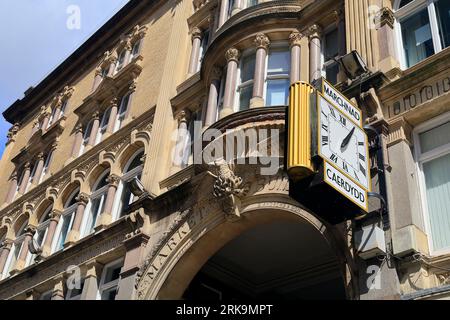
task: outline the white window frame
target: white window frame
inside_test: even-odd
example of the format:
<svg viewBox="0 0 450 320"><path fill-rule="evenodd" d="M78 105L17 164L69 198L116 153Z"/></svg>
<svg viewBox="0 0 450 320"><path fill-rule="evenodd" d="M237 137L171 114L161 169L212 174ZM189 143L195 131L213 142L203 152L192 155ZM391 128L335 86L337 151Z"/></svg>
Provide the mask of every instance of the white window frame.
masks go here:
<svg viewBox="0 0 450 320"><path fill-rule="evenodd" d="M53 151L49 151L46 156L44 161L44 165L42 170L41 175L39 178L39 185L43 181L48 173L51 160L53 155Z"/></svg>
<svg viewBox="0 0 450 320"><path fill-rule="evenodd" d="M439 30L438 22L436 13L436 9L434 3L438 0L414 0L398 10L401 0L396 0L394 4L394 30L397 41L395 41L396 45L397 54L400 61L401 70L405 70L409 68L406 63L406 58L404 50L402 33L401 28L401 22L422 10L427 8L432 36L432 38L435 54L443 50ZM423 61L429 58L429 57L422 60Z"/></svg>
<svg viewBox="0 0 450 320"><path fill-rule="evenodd" d="M113 133L114 131L114 133L121 129L124 121L128 112L128 108L130 107L131 92L127 92L122 98L120 102L114 125Z"/></svg>
<svg viewBox="0 0 450 320"><path fill-rule="evenodd" d="M94 145L96 145L102 141L103 137L107 131L108 126L111 113L112 109L113 108L109 107L104 112L101 119L99 128L97 132L95 143Z"/></svg>
<svg viewBox="0 0 450 320"><path fill-rule="evenodd" d="M64 249L64 244L67 240L67 237L71 230L75 217L78 205L77 202L69 207L67 207L75 196L80 193L80 189L78 188L71 193L66 202L64 206L64 210L60 217L53 241L51 251L52 254L57 251ZM62 248L57 248L61 235L62 229L65 219L70 216L70 220L65 240L64 240Z"/></svg>
<svg viewBox="0 0 450 320"><path fill-rule="evenodd" d="M109 185L107 184L96 191L98 186L107 175L111 174L109 169L103 172L99 177L94 185L93 190L96 190L91 194L89 202L85 209L83 220L82 227L80 231L81 237L83 238L95 232L95 227L100 216L103 210L107 195ZM94 221L92 221L93 224L93 230L89 229L88 225L91 221L90 221L92 214L91 210L93 202L98 199L100 199L100 202L97 210L98 210Z"/></svg>
<svg viewBox="0 0 450 320"><path fill-rule="evenodd" d="M239 112L241 108L240 103L240 89L244 88L245 87L251 86L253 87L255 83L254 74L252 75L252 79L248 80L243 83L241 81L241 71L242 73L244 59L248 57L249 56L253 56L253 57L255 61L255 69L256 67L256 51L253 47L244 51L243 50L242 56L239 61L238 69L236 74L237 74L235 93L235 99L233 109L234 112ZM250 109L250 100L249 103L248 109Z"/></svg>
<svg viewBox="0 0 450 320"><path fill-rule="evenodd" d="M97 298L97 300L101 300L101 298L104 292L111 289L115 287L118 288L119 283L121 279L119 274L119 278L108 283L105 283L106 273L107 275L108 270L116 267L120 265L122 265L121 269L123 266L124 260L125 259L121 258L105 265L102 272L101 280L99 284Z"/></svg>
<svg viewBox="0 0 450 320"><path fill-rule="evenodd" d="M421 153L420 146L420 134L450 121L450 111L437 117L423 123L415 127L413 131L413 136L414 144L416 172L418 173L418 184L420 195L420 202L422 209L424 224L428 238L428 242L430 254L434 256L446 254L450 253L450 245L448 248L437 250L434 249L432 231L430 223L430 217L428 207L426 192L425 176L423 170L423 164L430 161L450 153L450 143L432 150L423 154Z"/></svg>
<svg viewBox="0 0 450 320"><path fill-rule="evenodd" d="M64 100L62 103L60 110L60 112L59 116L57 120L61 119L65 114L67 109L68 101L69 100Z"/></svg>
<svg viewBox="0 0 450 320"><path fill-rule="evenodd" d="M275 51L281 51L280 49L287 49L282 51L286 51L289 55L290 57L290 51L288 43L284 41L283 41L272 42L269 48L268 53L266 56L265 66L264 73L264 88L263 92L264 106L269 106L267 102L268 82L268 80L279 80L284 79L290 81L290 75L292 67L290 64L289 68L289 72L287 74L273 75L268 75L269 59L272 52L272 49L275 49ZM289 97L287 97L287 104L289 100ZM291 63L291 61L288 62Z"/></svg>

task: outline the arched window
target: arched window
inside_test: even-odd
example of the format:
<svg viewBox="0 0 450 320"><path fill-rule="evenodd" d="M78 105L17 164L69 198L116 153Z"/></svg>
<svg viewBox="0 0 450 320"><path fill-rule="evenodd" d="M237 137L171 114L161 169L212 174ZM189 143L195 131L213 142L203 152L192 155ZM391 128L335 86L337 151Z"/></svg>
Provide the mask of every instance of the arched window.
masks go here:
<svg viewBox="0 0 450 320"><path fill-rule="evenodd" d="M64 205L64 209L59 222L57 229L56 235L53 242L52 249L52 253L63 249L69 232L71 230L75 216L78 204L77 202L77 198L81 190L77 189L71 193Z"/></svg>
<svg viewBox="0 0 450 320"><path fill-rule="evenodd" d="M92 130L93 126L93 121L95 120L91 120L87 125L84 131L82 145L81 143L80 151L79 155L82 155L87 145L88 145Z"/></svg>
<svg viewBox="0 0 450 320"><path fill-rule="evenodd" d="M96 225L98 218L101 214L104 208L108 189L108 182L107 180L110 172L111 171L107 170L103 173L102 173L94 185L90 201L86 209L87 215L85 215L85 219L83 231L83 236L86 236L94 232L94 229Z"/></svg>
<svg viewBox="0 0 450 320"><path fill-rule="evenodd" d="M50 223L50 216L54 205L50 205L44 212L41 217L37 228L35 233L34 238L39 246L42 247L46 240L48 232L48 228ZM31 260L33 262L34 262L35 256L34 254Z"/></svg>
<svg viewBox="0 0 450 320"><path fill-rule="evenodd" d="M15 268L18 259L22 250L26 250L26 248L23 248L23 245L26 233L25 230L28 224L28 221L25 221L21 226L16 233L15 238L16 236L15 241L14 241L5 266L4 271L2 275L2 279L3 279L9 276L11 271Z"/></svg>
<svg viewBox="0 0 450 320"><path fill-rule="evenodd" d="M142 159L144 155L144 151L145 150L141 149L134 154L130 159L126 165L124 169L124 173L119 184L117 193L116 202L113 209L113 219L116 220L123 216L124 212L130 207L128 206L136 200L130 189L130 183L136 176L139 180L142 177L143 165Z"/></svg>
<svg viewBox="0 0 450 320"><path fill-rule="evenodd" d="M116 73L117 73L121 70L122 70L125 65L126 50L122 50L118 58L117 64L116 67Z"/></svg>
<svg viewBox="0 0 450 320"><path fill-rule="evenodd" d="M120 130L127 115L128 111L129 104L130 98L130 94L126 94L121 100L119 109L118 113L114 127L114 132Z"/></svg>
<svg viewBox="0 0 450 320"><path fill-rule="evenodd" d="M450 2L446 0L439 0L435 1L429 0L397 0L394 7L395 11L396 25L396 30L399 46L400 57L404 68L408 68L413 66L421 61L442 50L450 45Z"/></svg>
<svg viewBox="0 0 450 320"><path fill-rule="evenodd" d="M95 144L95 145L102 141L102 139L107 130L108 125L111 112L111 108L108 108L104 113L101 120L100 127L97 133Z"/></svg>

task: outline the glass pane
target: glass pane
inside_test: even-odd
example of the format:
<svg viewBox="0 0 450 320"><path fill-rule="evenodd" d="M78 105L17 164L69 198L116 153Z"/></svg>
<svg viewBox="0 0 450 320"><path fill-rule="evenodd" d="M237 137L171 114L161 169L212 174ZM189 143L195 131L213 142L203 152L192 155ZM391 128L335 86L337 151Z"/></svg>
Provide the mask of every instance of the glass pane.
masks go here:
<svg viewBox="0 0 450 320"><path fill-rule="evenodd" d="M278 80L269 80L267 87L267 106L276 106L287 105L288 101L289 89L289 79L280 79Z"/></svg>
<svg viewBox="0 0 450 320"><path fill-rule="evenodd" d="M325 62L334 58L338 56L339 54L339 44L338 40L339 40L338 34L338 30L336 29L326 34L325 39L325 49L324 56Z"/></svg>
<svg viewBox="0 0 450 320"><path fill-rule="evenodd" d="M250 100L252 98L253 92L253 85L251 85L240 89L239 96L239 111L245 110L249 108Z"/></svg>
<svg viewBox="0 0 450 320"><path fill-rule="evenodd" d="M103 209L104 203L104 195L101 195L101 196L93 200L90 212L90 217L89 217L87 233L88 234L93 231L96 223L96 220L99 214Z"/></svg>
<svg viewBox="0 0 450 320"><path fill-rule="evenodd" d="M128 107L129 99L130 95L128 94L122 98L119 113L119 115L122 115L126 113Z"/></svg>
<svg viewBox="0 0 450 320"><path fill-rule="evenodd" d="M247 0L247 7L250 7L258 4L258 0Z"/></svg>
<svg viewBox="0 0 450 320"><path fill-rule="evenodd" d="M408 4L414 0L402 0L400 3L399 8L400 8Z"/></svg>
<svg viewBox="0 0 450 320"><path fill-rule="evenodd" d="M450 122L441 125L430 130L420 134L419 137L420 141L421 151L423 153L427 152L436 148L450 143Z"/></svg>
<svg viewBox="0 0 450 320"><path fill-rule="evenodd" d="M243 58L242 62L241 71L241 83L243 83L249 80L253 79L255 70L255 55L253 54Z"/></svg>
<svg viewBox="0 0 450 320"><path fill-rule="evenodd" d="M110 301L116 300L115 299L117 292L117 288L112 288L107 290L102 293L101 300L105 300Z"/></svg>
<svg viewBox="0 0 450 320"><path fill-rule="evenodd" d="M325 68L326 73L326 77L328 81L332 84L336 84L339 71L339 64L337 63L332 63Z"/></svg>
<svg viewBox="0 0 450 320"><path fill-rule="evenodd" d="M450 43L450 1L446 0L439 0L439 1L435 3L437 14L439 29L442 45L443 48L449 47Z"/></svg>
<svg viewBox="0 0 450 320"><path fill-rule="evenodd" d="M428 12L426 8L421 11L408 18L401 22L401 26L404 50L405 54L407 67L411 67L426 58L434 54L434 50L430 25Z"/></svg>
<svg viewBox="0 0 450 320"><path fill-rule="evenodd" d="M124 182L122 195L119 210L119 218L123 216L123 214L128 208L134 197L130 189L130 183L128 182Z"/></svg>
<svg viewBox="0 0 450 320"><path fill-rule="evenodd" d="M434 248L436 250L446 248L450 246L450 234L448 231L450 227L450 153L444 156L426 163L423 166L426 184L426 192L431 229Z"/></svg>
<svg viewBox="0 0 450 320"><path fill-rule="evenodd" d="M106 172L104 175L98 183L94 191L98 190L103 187L107 185L108 183L107 179L108 179L109 174L109 170L107 174Z"/></svg>
<svg viewBox="0 0 450 320"><path fill-rule="evenodd" d="M129 165L125 172L128 172L142 165L142 161L141 160L144 154L144 152L139 152L141 153L137 154Z"/></svg>
<svg viewBox="0 0 450 320"><path fill-rule="evenodd" d="M106 284L115 280L119 279L122 267L122 264L117 264L119 265L113 266L107 269L105 277L104 284Z"/></svg>
<svg viewBox="0 0 450 320"><path fill-rule="evenodd" d="M68 200L66 205L65 208L65 209L68 208L77 203L76 197L77 198L79 194L79 192L77 192L69 199L71 200Z"/></svg>
<svg viewBox="0 0 450 320"><path fill-rule="evenodd" d="M289 51L285 50L287 51L274 51L270 52L268 64L268 75L285 74L289 74L290 70L290 55Z"/></svg>
<svg viewBox="0 0 450 320"><path fill-rule="evenodd" d="M108 124L111 112L111 108L108 108L104 114L102 118L101 126L101 130L103 131L107 129L106 128Z"/></svg>
<svg viewBox="0 0 450 320"><path fill-rule="evenodd" d="M63 224L61 228L61 232L59 237L56 250L60 250L63 249L69 230L72 214L69 214L63 217Z"/></svg>
<svg viewBox="0 0 450 320"><path fill-rule="evenodd" d="M47 229L48 228L44 228L42 229L37 231L37 235L36 240L39 246L41 246L43 243L44 239Z"/></svg>

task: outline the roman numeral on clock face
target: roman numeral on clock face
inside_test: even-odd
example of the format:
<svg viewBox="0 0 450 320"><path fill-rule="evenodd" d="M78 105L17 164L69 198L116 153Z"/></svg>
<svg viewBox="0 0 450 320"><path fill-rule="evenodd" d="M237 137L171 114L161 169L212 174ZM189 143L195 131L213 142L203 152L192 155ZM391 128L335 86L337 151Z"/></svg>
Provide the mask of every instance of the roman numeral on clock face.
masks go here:
<svg viewBox="0 0 450 320"><path fill-rule="evenodd" d="M322 124L322 129L328 132L328 126L324 124Z"/></svg>
<svg viewBox="0 0 450 320"><path fill-rule="evenodd" d="M329 107L331 115L335 118L336 118L336 114L334 109L331 107Z"/></svg>
<svg viewBox="0 0 450 320"><path fill-rule="evenodd" d="M329 137L327 136L322 136L322 144L323 146L327 146L329 142Z"/></svg>
<svg viewBox="0 0 450 320"><path fill-rule="evenodd" d="M346 172L350 171L348 169L348 165L344 162L343 163L343 168Z"/></svg>
<svg viewBox="0 0 450 320"><path fill-rule="evenodd" d="M330 158L330 160L336 163L338 162L338 158L336 154L333 153Z"/></svg>
<svg viewBox="0 0 450 320"><path fill-rule="evenodd" d="M360 154L359 155L359 159L365 162L366 159L364 155Z"/></svg>
<svg viewBox="0 0 450 320"><path fill-rule="evenodd" d="M344 118L341 114L340 116L340 120L339 120L341 123L342 124L345 126L346 126L347 120L348 119Z"/></svg>
<svg viewBox="0 0 450 320"><path fill-rule="evenodd" d="M364 146L364 142L358 142L359 147L360 146Z"/></svg>
<svg viewBox="0 0 450 320"><path fill-rule="evenodd" d="M359 171L365 176L367 176L367 174L366 170L361 163L360 165L359 163Z"/></svg>

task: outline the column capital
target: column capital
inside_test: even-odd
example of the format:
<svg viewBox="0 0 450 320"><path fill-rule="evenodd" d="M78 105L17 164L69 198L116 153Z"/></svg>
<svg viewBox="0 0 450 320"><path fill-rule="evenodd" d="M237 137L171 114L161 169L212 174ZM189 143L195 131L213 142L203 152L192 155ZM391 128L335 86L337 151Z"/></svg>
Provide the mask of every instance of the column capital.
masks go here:
<svg viewBox="0 0 450 320"><path fill-rule="evenodd" d="M35 233L37 229L36 227L32 225L28 225L25 229L25 233L28 235L33 236Z"/></svg>
<svg viewBox="0 0 450 320"><path fill-rule="evenodd" d="M258 33L255 38L254 43L255 44L257 49L261 48L267 50L270 44L271 43L269 38L264 34L262 33Z"/></svg>
<svg viewBox="0 0 450 320"><path fill-rule="evenodd" d="M44 153L43 152L39 152L36 157L38 161L39 160L44 160Z"/></svg>
<svg viewBox="0 0 450 320"><path fill-rule="evenodd" d="M78 205L82 205L86 206L89 201L90 198L89 195L88 195L84 193L80 193L75 199L77 201Z"/></svg>
<svg viewBox="0 0 450 320"><path fill-rule="evenodd" d="M321 26L317 24L312 24L308 29L309 37L310 41L313 38L320 38L322 34L322 28Z"/></svg>
<svg viewBox="0 0 450 320"><path fill-rule="evenodd" d="M203 35L203 31L199 28L198 27L194 27L191 31L192 40L197 39L195 38L202 39Z"/></svg>
<svg viewBox="0 0 450 320"><path fill-rule="evenodd" d="M102 269L104 265L100 263L95 259L88 261L85 265L87 270L86 271L86 276L89 277L99 277L101 274Z"/></svg>
<svg viewBox="0 0 450 320"><path fill-rule="evenodd" d="M51 151L55 151L58 147L58 142L56 141L52 143L50 149Z"/></svg>
<svg viewBox="0 0 450 320"><path fill-rule="evenodd" d="M130 84L129 87L129 91L133 92L136 91L137 85L137 80L135 79L133 79Z"/></svg>
<svg viewBox="0 0 450 320"><path fill-rule="evenodd" d="M30 161L26 161L28 162L25 162L24 167L25 170L29 170L31 168L31 164Z"/></svg>
<svg viewBox="0 0 450 320"><path fill-rule="evenodd" d="M215 66L214 66L211 73L211 80L220 80L222 77L223 73L222 68Z"/></svg>
<svg viewBox="0 0 450 320"><path fill-rule="evenodd" d="M177 119L179 124L183 123L187 123L189 121L191 114L191 112L190 111L185 109L186 110L181 110L181 111L177 113L176 118Z"/></svg>
<svg viewBox="0 0 450 320"><path fill-rule="evenodd" d="M98 120L100 119L100 115L99 111L95 111L92 115L92 119L94 120Z"/></svg>
<svg viewBox="0 0 450 320"><path fill-rule="evenodd" d="M0 241L0 248L9 250L11 249L14 242L12 239L9 239L8 238L4 239L1 243Z"/></svg>
<svg viewBox="0 0 450 320"><path fill-rule="evenodd" d="M118 105L119 99L117 97L113 97L110 101L110 106L113 107L117 107Z"/></svg>
<svg viewBox="0 0 450 320"><path fill-rule="evenodd" d="M237 49L233 47L226 51L225 56L227 60L227 62L234 61L238 62L240 57L240 51Z"/></svg>
<svg viewBox="0 0 450 320"><path fill-rule="evenodd" d="M297 31L293 31L289 36L289 42L291 47L296 46L300 46L301 44L301 40L304 36L305 35Z"/></svg>
<svg viewBox="0 0 450 320"><path fill-rule="evenodd" d="M78 123L75 128L75 132L78 133L82 133L83 129L83 125L80 123Z"/></svg>
<svg viewBox="0 0 450 320"><path fill-rule="evenodd" d="M106 180L110 186L112 186L117 187L120 181L120 177L114 174L113 174L109 176L108 177Z"/></svg>
<svg viewBox="0 0 450 320"><path fill-rule="evenodd" d="M62 211L61 210L53 209L50 214L50 219L54 220L59 221L60 216L62 215Z"/></svg>

